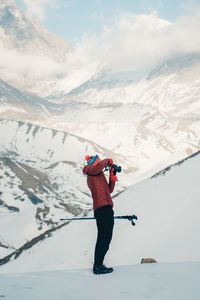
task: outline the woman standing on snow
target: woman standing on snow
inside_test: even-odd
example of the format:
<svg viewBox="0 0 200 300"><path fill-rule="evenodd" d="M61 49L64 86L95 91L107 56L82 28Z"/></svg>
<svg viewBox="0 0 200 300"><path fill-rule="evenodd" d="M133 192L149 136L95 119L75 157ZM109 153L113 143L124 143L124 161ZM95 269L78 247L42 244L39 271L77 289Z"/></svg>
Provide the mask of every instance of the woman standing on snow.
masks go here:
<svg viewBox="0 0 200 300"><path fill-rule="evenodd" d="M103 173L103 169L108 166L113 166L113 159L106 159L102 160L97 156L91 156L87 155L85 158L88 164L83 168L83 172L87 177L87 183L92 195L93 201L94 216L96 220L98 232L94 258L93 273L96 274L102 274L111 273L113 270L113 268L107 268L103 263L104 258L109 248L112 237L114 222L113 202L110 193L112 193L114 189L117 178L113 173L114 169L110 168L109 184L104 174Z"/></svg>

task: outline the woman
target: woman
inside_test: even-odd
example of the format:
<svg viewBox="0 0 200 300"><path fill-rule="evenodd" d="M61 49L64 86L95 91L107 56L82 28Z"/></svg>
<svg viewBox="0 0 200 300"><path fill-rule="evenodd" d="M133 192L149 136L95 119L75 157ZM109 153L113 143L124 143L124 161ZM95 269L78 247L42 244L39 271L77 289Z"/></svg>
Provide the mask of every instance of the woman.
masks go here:
<svg viewBox="0 0 200 300"><path fill-rule="evenodd" d="M109 184L103 172L103 170L105 167L113 165L113 159L107 159L101 160L98 155L92 156L87 155L85 158L88 164L83 168L83 172L87 177L87 183L92 195L93 201L94 216L96 220L98 232L95 250L93 270L93 274L102 274L111 273L113 270L113 268L108 268L103 264L104 258L109 248L112 237L114 222L113 202L110 194L113 192L117 178L113 173L114 169L110 168Z"/></svg>

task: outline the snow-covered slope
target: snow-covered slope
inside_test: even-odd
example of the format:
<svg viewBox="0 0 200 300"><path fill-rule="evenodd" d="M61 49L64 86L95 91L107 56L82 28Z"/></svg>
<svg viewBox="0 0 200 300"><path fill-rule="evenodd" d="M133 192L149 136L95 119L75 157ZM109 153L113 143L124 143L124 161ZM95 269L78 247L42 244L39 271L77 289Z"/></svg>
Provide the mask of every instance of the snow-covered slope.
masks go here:
<svg viewBox="0 0 200 300"><path fill-rule="evenodd" d="M122 193L115 198L115 215L137 214L138 218L137 224L134 228L129 221L123 220L116 220L113 238L109 252L106 258L106 263L113 266L139 263L142 257L153 257L159 262L187 262L200 261L200 243L198 238L199 226L199 198L200 188L198 183L200 162L199 157L199 153L186 160L168 168L155 176L133 186ZM88 268L92 265L94 248L96 237L96 228L95 221L75 221L64 227L58 231L50 238L38 244L33 248L24 252L16 259L1 267L1 272L23 272L43 270L68 269Z"/></svg>
<svg viewBox="0 0 200 300"><path fill-rule="evenodd" d="M49 120L52 114L56 115L57 105L52 104L45 100L35 95L27 94L15 88L4 81L0 79L0 112L1 118L9 119L13 119L26 121L30 121L34 120L35 123L40 122L41 119L45 119Z"/></svg>
<svg viewBox="0 0 200 300"><path fill-rule="evenodd" d="M75 161L83 165L84 161L85 153L87 154L98 153L101 157L112 156L117 161L123 163L123 169L127 172L132 172L128 167L130 166L130 162L122 155L116 155L110 151L86 139L62 131L58 131L48 128L38 126L28 123L20 122L9 120L0 120L0 148L1 154L9 154L10 157L21 154L17 157L22 161L33 165L37 163L37 159L43 161L41 167L48 167L50 163L55 163L59 161Z"/></svg>

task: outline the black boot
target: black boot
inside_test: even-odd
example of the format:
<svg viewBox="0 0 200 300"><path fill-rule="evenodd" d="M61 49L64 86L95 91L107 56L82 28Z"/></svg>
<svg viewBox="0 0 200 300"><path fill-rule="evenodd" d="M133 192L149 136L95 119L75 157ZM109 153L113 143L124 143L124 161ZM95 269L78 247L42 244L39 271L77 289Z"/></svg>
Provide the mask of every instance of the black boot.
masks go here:
<svg viewBox="0 0 200 300"><path fill-rule="evenodd" d="M113 272L113 268L107 268L107 267L103 265L97 266L94 265L93 268L93 273L96 275L105 274Z"/></svg>

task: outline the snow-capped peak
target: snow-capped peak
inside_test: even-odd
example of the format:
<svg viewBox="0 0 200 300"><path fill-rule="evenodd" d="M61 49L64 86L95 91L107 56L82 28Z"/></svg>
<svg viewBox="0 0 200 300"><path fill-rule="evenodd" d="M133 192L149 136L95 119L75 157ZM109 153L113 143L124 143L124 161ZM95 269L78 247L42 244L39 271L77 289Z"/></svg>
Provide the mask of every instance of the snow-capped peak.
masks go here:
<svg viewBox="0 0 200 300"><path fill-rule="evenodd" d="M72 49L63 38L59 38L42 26L38 21L34 19L28 14L21 9L12 1L7 1L3 0L0 5L0 30L1 43L3 47L16 51L23 52L23 54L34 55L46 56L54 60L59 62L66 58L67 53Z"/></svg>

